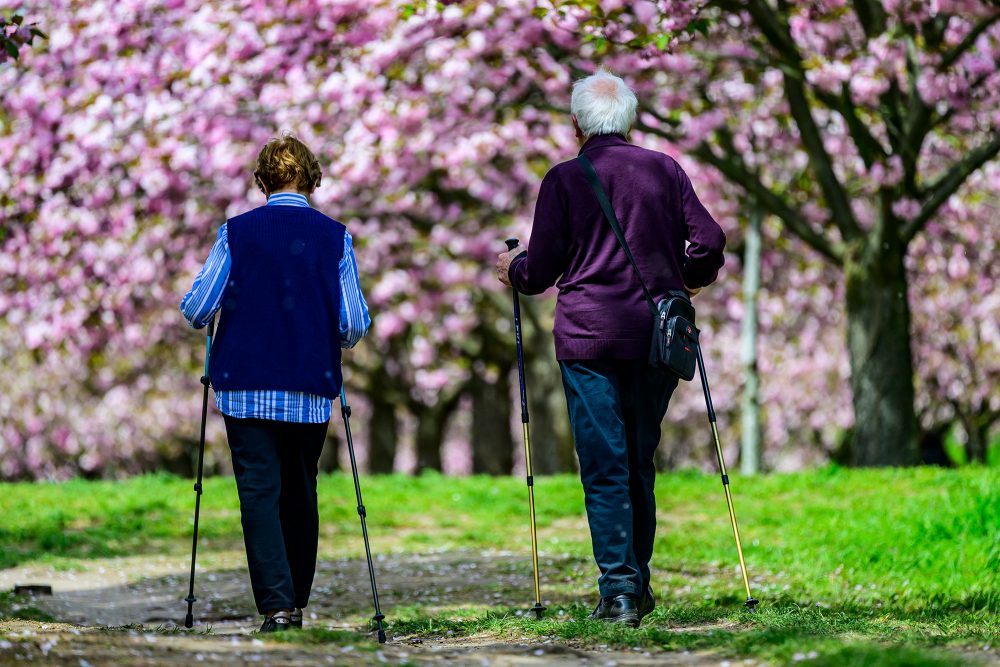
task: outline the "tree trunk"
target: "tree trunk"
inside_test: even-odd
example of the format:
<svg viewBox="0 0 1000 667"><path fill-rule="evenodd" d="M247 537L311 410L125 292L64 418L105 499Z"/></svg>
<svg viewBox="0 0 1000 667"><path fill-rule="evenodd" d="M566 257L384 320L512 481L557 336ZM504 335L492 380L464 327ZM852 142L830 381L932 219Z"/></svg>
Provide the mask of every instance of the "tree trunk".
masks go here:
<svg viewBox="0 0 1000 667"><path fill-rule="evenodd" d="M428 409L417 415L417 430L415 435L416 461L416 472L420 473L427 469L442 471L441 446L444 429L444 420L439 418L438 411Z"/></svg>
<svg viewBox="0 0 1000 667"><path fill-rule="evenodd" d="M513 465L513 443L511 432L510 380L506 369L501 369L496 380L492 383L475 372L471 382L472 412L472 456L473 472L479 474L510 475Z"/></svg>
<svg viewBox="0 0 1000 667"><path fill-rule="evenodd" d="M558 368L550 362L544 372L534 372L526 369L530 385L528 397L532 443L532 455L533 471L535 475L542 475L576 471L576 459L569 424L564 393ZM532 364L528 369L539 370L539 364Z"/></svg>
<svg viewBox="0 0 1000 667"><path fill-rule="evenodd" d="M576 456L570 431L564 391L558 366L553 353L554 347L551 326L547 321L543 323L539 311L543 310L542 303L536 300L524 300L522 304L522 311L525 315L527 342L531 350L526 349L525 367L532 440L532 454L533 474L539 475L576 471Z"/></svg>
<svg viewBox="0 0 1000 667"><path fill-rule="evenodd" d="M921 464L926 465L934 465L944 467L955 467L945 450L945 437L952 424L943 423L935 426L921 433L919 443L921 455Z"/></svg>
<svg viewBox="0 0 1000 667"><path fill-rule="evenodd" d="M339 457L340 449L340 439L339 435L335 430L336 420L339 416L339 406L334 404L330 427L328 429L323 449L318 464L320 472L332 472L340 469Z"/></svg>
<svg viewBox="0 0 1000 667"><path fill-rule="evenodd" d="M417 428L415 436L416 468L417 473L430 469L442 471L441 447L448 420L455 409L465 388L461 391L456 391L453 396L430 407L416 402L410 404L410 409L417 421Z"/></svg>
<svg viewBox="0 0 1000 667"><path fill-rule="evenodd" d="M912 465L919 462L918 427L914 409L913 363L910 342L910 315L904 259L905 249L898 242L873 240L856 254L848 257L845 267L847 294L847 331L855 423L851 445L851 461L858 466Z"/></svg>
<svg viewBox="0 0 1000 667"><path fill-rule="evenodd" d="M395 406L391 401L385 399L384 395L371 395L371 415L369 423L369 438L370 446L368 460L368 465L370 473L393 473L398 438L398 424L396 415Z"/></svg>
<svg viewBox="0 0 1000 667"><path fill-rule="evenodd" d="M967 435L965 447L967 463L986 463L989 444L989 433L992 419L974 415L967 418L963 416L962 421Z"/></svg>
<svg viewBox="0 0 1000 667"><path fill-rule="evenodd" d="M761 460L760 443L761 439L758 366L758 296L760 287L761 237L762 214L756 204L751 212L745 244L743 275L743 293L745 310L741 334L741 358L743 365L745 384L743 394L741 417L741 473L748 475L759 473Z"/></svg>

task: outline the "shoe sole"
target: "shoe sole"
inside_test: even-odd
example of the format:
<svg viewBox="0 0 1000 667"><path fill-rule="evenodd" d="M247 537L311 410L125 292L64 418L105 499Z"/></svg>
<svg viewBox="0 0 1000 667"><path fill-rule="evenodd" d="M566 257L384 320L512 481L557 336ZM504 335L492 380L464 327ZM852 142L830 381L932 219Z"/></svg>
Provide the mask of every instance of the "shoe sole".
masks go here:
<svg viewBox="0 0 1000 667"><path fill-rule="evenodd" d="M634 627L638 627L640 623L640 617L636 614L630 613L628 614L623 614L618 616L602 618L598 620L608 623L617 624L625 624Z"/></svg>

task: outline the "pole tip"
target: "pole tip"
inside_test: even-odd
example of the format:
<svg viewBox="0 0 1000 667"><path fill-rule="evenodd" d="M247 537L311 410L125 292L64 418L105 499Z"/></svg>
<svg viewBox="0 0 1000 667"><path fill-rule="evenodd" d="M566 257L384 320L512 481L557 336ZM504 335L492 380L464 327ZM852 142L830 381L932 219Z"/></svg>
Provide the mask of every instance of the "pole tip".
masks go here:
<svg viewBox="0 0 1000 667"><path fill-rule="evenodd" d="M515 248L519 245L519 239L511 237L513 238L508 238L505 242L509 251Z"/></svg>
<svg viewBox="0 0 1000 667"><path fill-rule="evenodd" d="M748 597L744 604L744 605L751 614L756 612L755 608L759 601L751 597Z"/></svg>
<svg viewBox="0 0 1000 667"><path fill-rule="evenodd" d="M386 643L387 639L385 630L380 629L378 632L378 643L382 644Z"/></svg>
<svg viewBox="0 0 1000 667"><path fill-rule="evenodd" d="M531 610L535 615L536 619L540 620L542 617L545 610L546 612L546 607L542 606L539 602L536 602L534 606Z"/></svg>
<svg viewBox="0 0 1000 667"><path fill-rule="evenodd" d="M184 625L185 628L190 629L193 627L193 613L188 613L185 618Z"/></svg>

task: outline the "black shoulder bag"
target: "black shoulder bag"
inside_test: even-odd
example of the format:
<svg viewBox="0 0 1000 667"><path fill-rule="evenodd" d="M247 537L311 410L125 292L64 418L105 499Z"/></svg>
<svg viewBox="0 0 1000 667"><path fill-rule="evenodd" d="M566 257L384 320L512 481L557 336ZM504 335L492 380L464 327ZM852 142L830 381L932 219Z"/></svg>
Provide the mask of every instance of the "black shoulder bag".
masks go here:
<svg viewBox="0 0 1000 667"><path fill-rule="evenodd" d="M699 331L695 326L695 312L689 296L685 292L670 290L667 298L655 304L623 235L620 225L604 189L590 160L584 153L577 158L618 241L634 269L653 317L653 328L649 362L651 367L664 369L689 382L694 376L696 365Z"/></svg>

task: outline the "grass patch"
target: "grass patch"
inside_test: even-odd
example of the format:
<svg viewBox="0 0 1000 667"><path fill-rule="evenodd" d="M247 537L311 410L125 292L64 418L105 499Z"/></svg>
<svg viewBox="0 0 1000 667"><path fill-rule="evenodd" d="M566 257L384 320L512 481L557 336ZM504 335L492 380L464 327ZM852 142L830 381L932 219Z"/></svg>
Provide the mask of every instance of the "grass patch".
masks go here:
<svg viewBox="0 0 1000 667"><path fill-rule="evenodd" d="M487 634L519 641L553 637L587 645L604 645L616 648L640 647L674 651L711 651L732 658L752 656L783 664L796 663L842 665L955 665L956 656L941 649L973 649L996 640L999 628L995 620L970 617L951 623L947 633L937 621L845 610L806 609L784 601L753 614L710 606L660 608L637 629L588 620L590 609L579 605L550 609L548 618L537 620L515 610L493 611L465 620L442 617L413 617L396 621L391 628L395 634L453 636Z"/></svg>
<svg viewBox="0 0 1000 667"><path fill-rule="evenodd" d="M282 631L267 635L257 635L258 638L284 643L290 643L310 645L322 644L344 647L352 647L363 652L373 652L379 649L378 644L372 642L372 636L347 630L318 628L306 628L304 629Z"/></svg>
<svg viewBox="0 0 1000 667"><path fill-rule="evenodd" d="M10 592L2 592L0 595L0 620L25 620L43 622L51 622L56 620L55 618L31 604L31 598L19 597Z"/></svg>
<svg viewBox="0 0 1000 667"><path fill-rule="evenodd" d="M1000 602L1000 471L995 468L852 470L831 467L809 472L749 478L733 476L732 486L754 595L763 602L757 616L741 611L743 595L724 498L717 476L691 472L662 475L657 480L659 527L653 565L659 608L638 630L598 625L585 619L595 599L596 579L579 482L573 475L537 478L536 491L544 596L552 611L542 622L484 606L426 611L420 601L387 609L391 634L488 633L501 637L555 637L591 645L718 651L731 656L757 656L781 663L954 665L954 654L939 651L976 650L998 643ZM188 552L194 499L190 481L156 474L119 482L76 481L59 484L5 484L0 495L0 513L6 518L0 532L0 568L36 562L81 569L94 557ZM376 553L420 553L461 549L513 551L527 555L529 544L523 479L482 477L454 478L429 475L366 477L362 480L373 549ZM320 478L321 556L359 558L363 552L350 475L335 474ZM238 499L231 478L206 479L199 554L242 548ZM359 646L368 640L363 634L313 629L277 640ZM527 557L517 573L531 572Z"/></svg>

